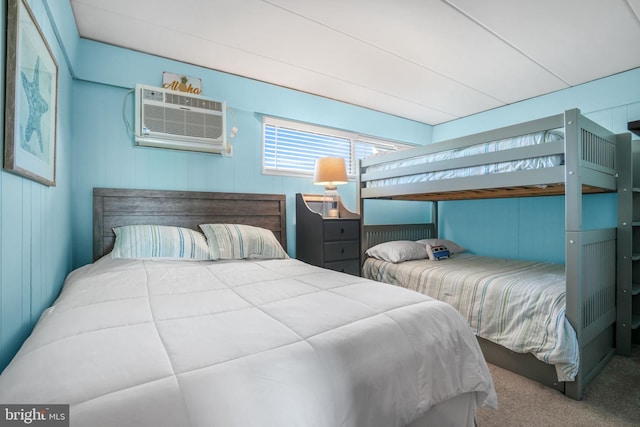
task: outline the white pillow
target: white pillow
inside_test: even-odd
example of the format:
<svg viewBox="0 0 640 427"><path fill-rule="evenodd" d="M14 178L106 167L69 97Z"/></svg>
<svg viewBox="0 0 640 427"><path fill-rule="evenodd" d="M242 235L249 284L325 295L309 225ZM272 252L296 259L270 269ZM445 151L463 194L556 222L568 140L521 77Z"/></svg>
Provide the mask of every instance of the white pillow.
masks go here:
<svg viewBox="0 0 640 427"><path fill-rule="evenodd" d="M368 256L389 262L396 263L418 259L426 259L427 257L426 245L410 241L389 241L369 248L366 252Z"/></svg>
<svg viewBox="0 0 640 427"><path fill-rule="evenodd" d="M466 249L455 243L449 240L443 239L423 239L415 242L424 245L439 246L441 245L446 247L452 254L462 252L466 250Z"/></svg>
<svg viewBox="0 0 640 427"><path fill-rule="evenodd" d="M170 226L154 225L131 225L113 228L116 237L114 248L111 254L112 258L147 259L190 260L198 261L211 259L209 248L205 236L200 232L186 228Z"/></svg>
<svg viewBox="0 0 640 427"><path fill-rule="evenodd" d="M243 259L247 258L272 259L288 258L288 256L276 238L272 231L259 227L241 224L201 224L200 227L206 235L211 255L213 259Z"/></svg>

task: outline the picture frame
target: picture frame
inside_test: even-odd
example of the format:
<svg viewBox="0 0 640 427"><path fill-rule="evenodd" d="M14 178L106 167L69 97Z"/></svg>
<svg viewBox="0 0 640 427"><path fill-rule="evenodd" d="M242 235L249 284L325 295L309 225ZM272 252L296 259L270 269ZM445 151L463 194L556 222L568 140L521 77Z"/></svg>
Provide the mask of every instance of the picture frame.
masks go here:
<svg viewBox="0 0 640 427"><path fill-rule="evenodd" d="M4 169L8 171L48 186L56 186L56 142L58 66L54 56L30 8L25 0L8 0L7 7L5 128Z"/></svg>

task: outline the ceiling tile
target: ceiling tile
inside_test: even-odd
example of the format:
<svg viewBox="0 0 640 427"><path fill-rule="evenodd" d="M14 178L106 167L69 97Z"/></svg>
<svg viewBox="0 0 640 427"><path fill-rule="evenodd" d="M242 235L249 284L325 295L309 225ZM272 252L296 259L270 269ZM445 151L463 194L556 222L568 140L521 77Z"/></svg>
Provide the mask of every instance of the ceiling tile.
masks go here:
<svg viewBox="0 0 640 427"><path fill-rule="evenodd" d="M527 2L504 0L488 0L481 2L470 0L446 0L451 4L503 39L570 85L576 85L640 66L640 22L631 12L627 0L539 0Z"/></svg>
<svg viewBox="0 0 640 427"><path fill-rule="evenodd" d="M232 2L219 0L109 0L71 0L80 35L87 38L259 80L431 124L436 124L550 92L640 66L640 56L636 40L640 39L640 21L633 11L640 9L640 0L562 0L539 0L533 2L450 0L325 0L320 2L285 0L237 0Z"/></svg>
<svg viewBox="0 0 640 427"><path fill-rule="evenodd" d="M472 88L503 103L508 103L568 87L565 83L496 36L440 0L407 1L399 3L391 0L381 1L354 0L347 2L336 0L326 0L322 2L301 2L294 0L272 0L268 2L284 8L376 48L392 56L396 56L461 84Z"/></svg>

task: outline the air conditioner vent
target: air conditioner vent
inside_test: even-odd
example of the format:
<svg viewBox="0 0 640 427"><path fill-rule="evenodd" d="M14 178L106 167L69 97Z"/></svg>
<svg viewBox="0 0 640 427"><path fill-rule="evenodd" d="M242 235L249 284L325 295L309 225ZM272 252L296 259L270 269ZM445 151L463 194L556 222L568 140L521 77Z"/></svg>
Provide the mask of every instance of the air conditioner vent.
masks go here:
<svg viewBox="0 0 640 427"><path fill-rule="evenodd" d="M174 93L167 92L165 95L165 102L169 104L184 106L191 106L197 108L215 111L222 112L222 103L217 101L194 97L181 95ZM145 97L149 96L151 98L154 96L151 94L147 95L145 92ZM148 92L152 92L150 89Z"/></svg>
<svg viewBox="0 0 640 427"><path fill-rule="evenodd" d="M136 85L136 143L139 145L216 153L227 153L226 126L226 103L197 96L188 96L170 90L140 85Z"/></svg>

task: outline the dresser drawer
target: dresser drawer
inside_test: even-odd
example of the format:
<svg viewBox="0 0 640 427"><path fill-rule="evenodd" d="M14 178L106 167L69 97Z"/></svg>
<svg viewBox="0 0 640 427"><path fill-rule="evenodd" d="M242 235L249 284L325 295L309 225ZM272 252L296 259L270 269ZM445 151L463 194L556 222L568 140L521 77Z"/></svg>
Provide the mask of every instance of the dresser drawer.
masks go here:
<svg viewBox="0 0 640 427"><path fill-rule="evenodd" d="M347 240L359 240L359 221L355 220L329 220L324 223L324 241Z"/></svg>
<svg viewBox="0 0 640 427"><path fill-rule="evenodd" d="M344 261L332 262L325 263L323 267L333 270L346 273L357 276L361 275L360 274L360 268L358 260L352 260L348 261Z"/></svg>
<svg viewBox="0 0 640 427"><path fill-rule="evenodd" d="M359 241L355 240L349 241L340 241L325 243L324 246L324 261L327 262L354 259L359 259Z"/></svg>

